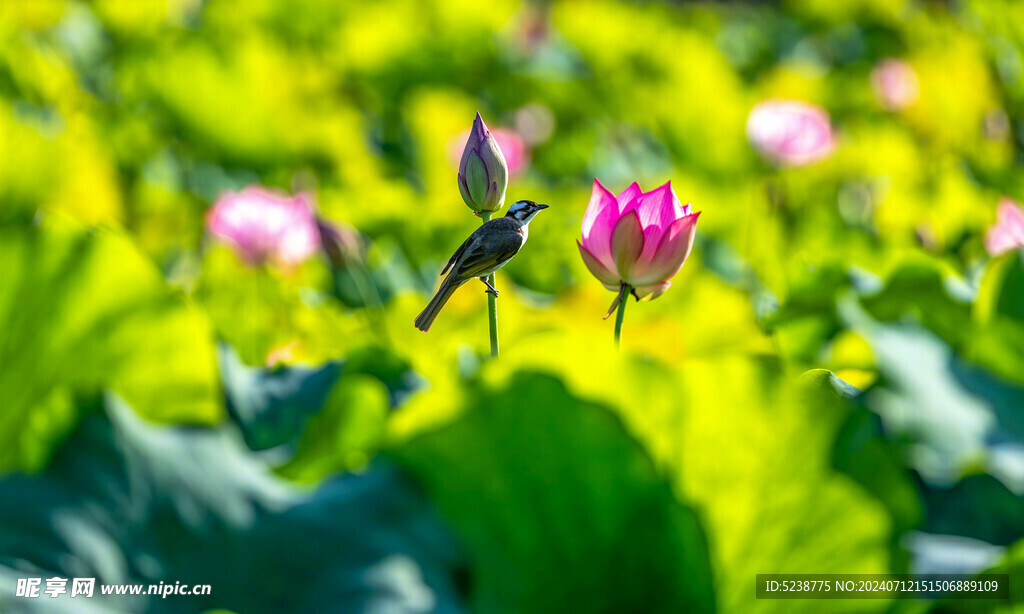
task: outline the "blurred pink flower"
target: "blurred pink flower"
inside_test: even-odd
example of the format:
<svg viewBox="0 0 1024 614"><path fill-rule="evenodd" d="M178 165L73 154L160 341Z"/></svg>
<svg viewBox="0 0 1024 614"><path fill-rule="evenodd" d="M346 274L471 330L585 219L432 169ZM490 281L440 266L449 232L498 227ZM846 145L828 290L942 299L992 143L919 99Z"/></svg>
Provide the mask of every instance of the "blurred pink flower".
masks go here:
<svg viewBox="0 0 1024 614"><path fill-rule="evenodd" d="M206 215L206 226L211 235L233 246L238 254L250 264L259 264L272 260L284 265L296 265L307 259L320 249L321 240L310 196L307 192L292 197L257 186L249 186L238 192L227 192L221 195Z"/></svg>
<svg viewBox="0 0 1024 614"><path fill-rule="evenodd" d="M699 212L694 214L689 204L681 205L669 182L645 194L635 181L617 197L595 179L591 198L582 223L582 242L578 242L580 253L588 269L609 290L619 290L622 283L629 284L636 299L654 299L664 293L672 283L669 279L680 270L692 249Z"/></svg>
<svg viewBox="0 0 1024 614"><path fill-rule="evenodd" d="M505 159L509 176L515 175L525 169L530 160L530 152L526 141L516 131L506 128L495 128L490 130L490 134L494 137ZM454 167L458 167L463 153L463 147L470 135L471 128L450 139L448 147L449 157Z"/></svg>
<svg viewBox="0 0 1024 614"><path fill-rule="evenodd" d="M985 245L988 252L993 256L998 256L1006 252L1024 247L1024 210L1021 205L1008 198L1002 198L998 206L996 223L988 229L985 239Z"/></svg>
<svg viewBox="0 0 1024 614"><path fill-rule="evenodd" d="M506 159L510 175L516 174L524 169L528 165L530 158L530 153L527 145L525 141L518 133L513 130L504 128L496 128L492 132Z"/></svg>
<svg viewBox="0 0 1024 614"><path fill-rule="evenodd" d="M892 111L899 111L912 105L919 99L919 80L914 70L906 61L890 58L882 61L872 70L870 79L875 94L880 104L886 109Z"/></svg>
<svg viewBox="0 0 1024 614"><path fill-rule="evenodd" d="M770 99L757 104L749 115L746 128L749 141L761 155L773 162L789 166L802 166L818 161L831 153L835 146L835 137L832 130L828 113L822 108L805 102L793 100Z"/></svg>
<svg viewBox="0 0 1024 614"><path fill-rule="evenodd" d="M555 118L553 112L543 104L534 102L525 105L517 110L515 114L515 131L529 146L535 146L548 140L555 129Z"/></svg>

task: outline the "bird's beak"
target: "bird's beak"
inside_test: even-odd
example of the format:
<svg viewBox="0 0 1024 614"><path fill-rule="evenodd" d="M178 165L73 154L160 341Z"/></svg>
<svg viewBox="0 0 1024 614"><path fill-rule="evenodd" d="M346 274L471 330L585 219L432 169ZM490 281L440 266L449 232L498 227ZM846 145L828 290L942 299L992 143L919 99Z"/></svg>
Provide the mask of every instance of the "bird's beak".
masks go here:
<svg viewBox="0 0 1024 614"><path fill-rule="evenodd" d="M543 204L537 204L537 207L540 209L544 209L549 208L549 205Z"/></svg>

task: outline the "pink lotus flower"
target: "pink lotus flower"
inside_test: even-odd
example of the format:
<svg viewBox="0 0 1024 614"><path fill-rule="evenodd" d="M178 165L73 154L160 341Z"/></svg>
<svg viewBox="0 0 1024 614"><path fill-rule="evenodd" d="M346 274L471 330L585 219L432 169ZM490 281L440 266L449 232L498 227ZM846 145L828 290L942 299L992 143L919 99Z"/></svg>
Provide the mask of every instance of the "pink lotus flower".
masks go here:
<svg viewBox="0 0 1024 614"><path fill-rule="evenodd" d="M681 205L669 182L645 194L635 181L617 197L595 179L591 198L582 224L582 242L578 242L580 253L588 269L607 289L619 291L625 284L637 299L654 299L664 293L672 283L669 279L678 272L691 252L699 213L693 213L689 204Z"/></svg>
<svg viewBox="0 0 1024 614"><path fill-rule="evenodd" d="M803 166L818 161L831 153L835 146L835 138L827 111L817 106L800 101L773 99L756 104L748 117L746 129L749 141L761 155L770 161L788 166Z"/></svg>
<svg viewBox="0 0 1024 614"><path fill-rule="evenodd" d="M989 228L985 238L985 245L988 252L993 256L998 256L1009 251L1024 247L1024 209L1016 202L1008 198L1003 198L999 204L997 212L997 222Z"/></svg>
<svg viewBox="0 0 1024 614"><path fill-rule="evenodd" d="M256 186L249 186L238 192L225 192L207 213L206 226L211 235L233 246L238 254L248 263L256 265L272 260L287 266L299 264L320 250L321 239L310 196L306 192L293 197Z"/></svg>
<svg viewBox="0 0 1024 614"><path fill-rule="evenodd" d="M897 111L907 108L916 102L919 97L919 83L916 73L906 61L890 58L882 61L873 69L870 77L872 87L879 102L886 110Z"/></svg>

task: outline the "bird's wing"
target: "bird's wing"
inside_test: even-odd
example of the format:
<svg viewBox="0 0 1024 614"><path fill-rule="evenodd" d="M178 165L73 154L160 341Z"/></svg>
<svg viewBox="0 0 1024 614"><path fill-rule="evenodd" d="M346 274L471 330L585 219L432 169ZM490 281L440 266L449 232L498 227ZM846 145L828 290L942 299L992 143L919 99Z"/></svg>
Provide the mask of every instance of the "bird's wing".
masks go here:
<svg viewBox="0 0 1024 614"><path fill-rule="evenodd" d="M519 232L509 231L503 232L489 233L480 237L480 240L473 242L467 247L464 255L455 266L456 274L461 278L466 279L489 274L513 257L522 246L523 242L522 236Z"/></svg>
<svg viewBox="0 0 1024 614"><path fill-rule="evenodd" d="M458 259L462 256L476 235L476 231L465 240L455 252L439 275L444 276Z"/></svg>

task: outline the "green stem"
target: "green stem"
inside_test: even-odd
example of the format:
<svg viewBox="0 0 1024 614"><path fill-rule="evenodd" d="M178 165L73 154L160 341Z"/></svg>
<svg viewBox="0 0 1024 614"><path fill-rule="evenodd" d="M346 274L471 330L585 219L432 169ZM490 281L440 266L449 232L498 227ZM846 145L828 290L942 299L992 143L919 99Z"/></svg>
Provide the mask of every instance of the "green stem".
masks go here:
<svg viewBox="0 0 1024 614"><path fill-rule="evenodd" d="M489 329L491 358L496 358L499 352L498 347L497 308L497 299L496 295L492 293L487 293L488 305ZM481 223L485 223L491 219L491 211L480 211ZM488 277L488 282L494 288L495 276L493 273Z"/></svg>
<svg viewBox="0 0 1024 614"><path fill-rule="evenodd" d="M627 283L620 283L619 301L616 318L614 336L616 347L619 347L621 342L621 330L624 317L625 307L629 297L630 287Z"/></svg>

